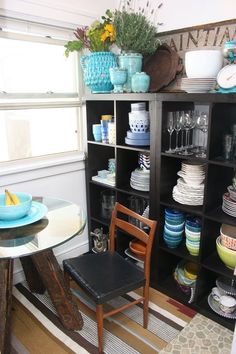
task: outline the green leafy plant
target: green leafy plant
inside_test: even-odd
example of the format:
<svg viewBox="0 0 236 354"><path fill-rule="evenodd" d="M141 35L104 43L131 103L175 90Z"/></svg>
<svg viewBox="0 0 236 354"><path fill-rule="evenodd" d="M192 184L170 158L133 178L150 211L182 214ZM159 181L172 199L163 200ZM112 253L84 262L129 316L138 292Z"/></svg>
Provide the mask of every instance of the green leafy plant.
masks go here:
<svg viewBox="0 0 236 354"><path fill-rule="evenodd" d="M73 32L77 39L78 40L70 41L65 45L66 51L65 49L65 54L68 58L70 52L79 51L85 48L89 49L91 52L108 51L110 50L110 47L115 40L115 33L114 28L112 22L112 12L109 10L107 10L104 16L101 17L101 21L95 20L90 27L85 26L85 27L78 28Z"/></svg>
<svg viewBox="0 0 236 354"><path fill-rule="evenodd" d="M151 54L155 52L158 47L160 43L159 39L157 37L157 28L153 25L151 21L154 17L155 14L153 9L150 9L150 2L148 1L144 7L136 10L132 7L131 1L126 1L123 5L121 9L114 12L114 16L113 23L115 29L116 35L116 45L123 51L131 51L140 53L144 55ZM157 7L160 8L161 4Z"/></svg>

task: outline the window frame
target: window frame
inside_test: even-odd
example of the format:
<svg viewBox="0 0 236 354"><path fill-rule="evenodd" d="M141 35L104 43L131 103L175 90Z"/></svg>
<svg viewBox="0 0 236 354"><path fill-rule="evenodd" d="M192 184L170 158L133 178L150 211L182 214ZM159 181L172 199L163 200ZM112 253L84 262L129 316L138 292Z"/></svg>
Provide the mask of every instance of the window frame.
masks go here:
<svg viewBox="0 0 236 354"><path fill-rule="evenodd" d="M77 124L77 134L78 150L71 152L56 153L34 157L30 157L14 160L4 161L0 161L1 172L5 173L11 166L15 172L18 166L21 171L23 166L28 166L34 169L33 166L42 165L49 166L53 164L57 161L61 161L65 162L67 158L68 162L76 160L80 161L85 159L85 125L83 121L83 103L82 99L85 89L82 78L82 69L79 63L80 57L80 53L75 53L75 73L78 78L76 92L60 93L49 92L43 93L14 93L0 92L0 110L42 109L47 108L70 108L74 107L78 109ZM73 30L54 26L44 25L22 20L14 20L5 18L0 15L0 37L10 39L15 39L32 41L50 44L64 45L73 35Z"/></svg>

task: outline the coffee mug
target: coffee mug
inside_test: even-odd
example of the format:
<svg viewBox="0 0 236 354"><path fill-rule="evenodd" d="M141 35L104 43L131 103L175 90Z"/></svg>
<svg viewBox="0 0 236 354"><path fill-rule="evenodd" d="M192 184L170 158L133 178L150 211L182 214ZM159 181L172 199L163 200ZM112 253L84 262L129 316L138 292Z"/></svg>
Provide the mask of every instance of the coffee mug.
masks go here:
<svg viewBox="0 0 236 354"><path fill-rule="evenodd" d="M93 124L92 126L92 130L94 138L95 141L100 142L102 141L101 125L102 124Z"/></svg>

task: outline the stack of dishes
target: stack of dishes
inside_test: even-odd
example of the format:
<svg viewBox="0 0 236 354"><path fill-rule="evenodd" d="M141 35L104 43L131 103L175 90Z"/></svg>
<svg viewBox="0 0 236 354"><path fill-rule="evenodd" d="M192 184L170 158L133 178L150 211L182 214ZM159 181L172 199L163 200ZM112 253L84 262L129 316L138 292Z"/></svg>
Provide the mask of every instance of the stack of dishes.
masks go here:
<svg viewBox="0 0 236 354"><path fill-rule="evenodd" d="M201 224L199 219L195 218L189 218L186 220L185 227L186 243L186 247L191 255L194 256L198 256L199 252L200 242L201 228Z"/></svg>
<svg viewBox="0 0 236 354"><path fill-rule="evenodd" d="M176 210L170 209L165 209L165 221L163 237L164 241L169 248L176 248L181 242L183 238L185 220L184 219L184 214L181 212Z"/></svg>
<svg viewBox="0 0 236 354"><path fill-rule="evenodd" d="M223 199L222 210L227 214L231 216L236 217L236 201L234 200L230 197L230 193L227 192L223 194Z"/></svg>
<svg viewBox="0 0 236 354"><path fill-rule="evenodd" d="M188 262L186 263L182 261L176 266L174 273L174 278L177 284L179 289L184 292L184 293L189 295L191 292L191 288L195 288L195 285L197 277L197 265L192 262Z"/></svg>
<svg viewBox="0 0 236 354"><path fill-rule="evenodd" d="M234 280L221 276L220 278L216 279L216 287L213 287L211 292L208 297L208 303L212 310L218 314L222 316L227 318L234 319L236 318L236 302L235 298L236 294L236 285Z"/></svg>
<svg viewBox="0 0 236 354"><path fill-rule="evenodd" d="M148 170L150 170L150 154L148 153L140 152L139 155L138 163L139 163L140 168Z"/></svg>
<svg viewBox="0 0 236 354"><path fill-rule="evenodd" d="M174 200L182 204L191 205L203 205L204 190L205 170L205 165L196 163L187 162L183 162L181 169L177 174L181 177L177 180L177 184L178 185L174 186L172 195Z"/></svg>
<svg viewBox="0 0 236 354"><path fill-rule="evenodd" d="M183 90L189 93L203 93L208 92L215 89L216 83L216 78L182 78L180 83L180 87L182 91Z"/></svg>
<svg viewBox="0 0 236 354"><path fill-rule="evenodd" d="M225 265L227 267L233 270L235 269L236 265L236 251L222 245L221 236L218 236L216 240L216 247L218 255L221 260Z"/></svg>
<svg viewBox="0 0 236 354"><path fill-rule="evenodd" d="M231 185L227 187L228 191L230 195L230 198L234 201L236 201L236 190L233 185Z"/></svg>
<svg viewBox="0 0 236 354"><path fill-rule="evenodd" d="M223 246L232 250L236 250L236 227L231 225L223 224L222 225L220 229L220 239L221 243Z"/></svg>
<svg viewBox="0 0 236 354"><path fill-rule="evenodd" d="M129 145L145 146L149 146L150 144L150 134L149 130L150 120L149 113L146 109L146 103L144 102L138 102L140 103L135 103L131 104L131 112L129 112L129 123L130 129L131 130L127 131L127 135L125 138L125 143Z"/></svg>
<svg viewBox="0 0 236 354"><path fill-rule="evenodd" d="M130 182L130 186L134 189L141 191L149 191L150 187L150 170L145 170L140 168L136 168L131 174Z"/></svg>

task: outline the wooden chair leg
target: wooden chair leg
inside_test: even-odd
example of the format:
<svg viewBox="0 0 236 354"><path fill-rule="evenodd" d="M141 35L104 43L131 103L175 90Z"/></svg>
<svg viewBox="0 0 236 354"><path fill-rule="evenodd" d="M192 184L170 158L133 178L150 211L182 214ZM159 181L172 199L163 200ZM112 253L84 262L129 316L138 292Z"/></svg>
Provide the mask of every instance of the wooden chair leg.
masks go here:
<svg viewBox="0 0 236 354"><path fill-rule="evenodd" d="M98 304L96 305L96 309L97 327L98 341L98 345L99 353L103 353L103 306L102 304Z"/></svg>
<svg viewBox="0 0 236 354"><path fill-rule="evenodd" d="M149 297L149 286L146 285L143 290L143 298L144 296L143 305L143 327L146 329L148 326L148 313Z"/></svg>

